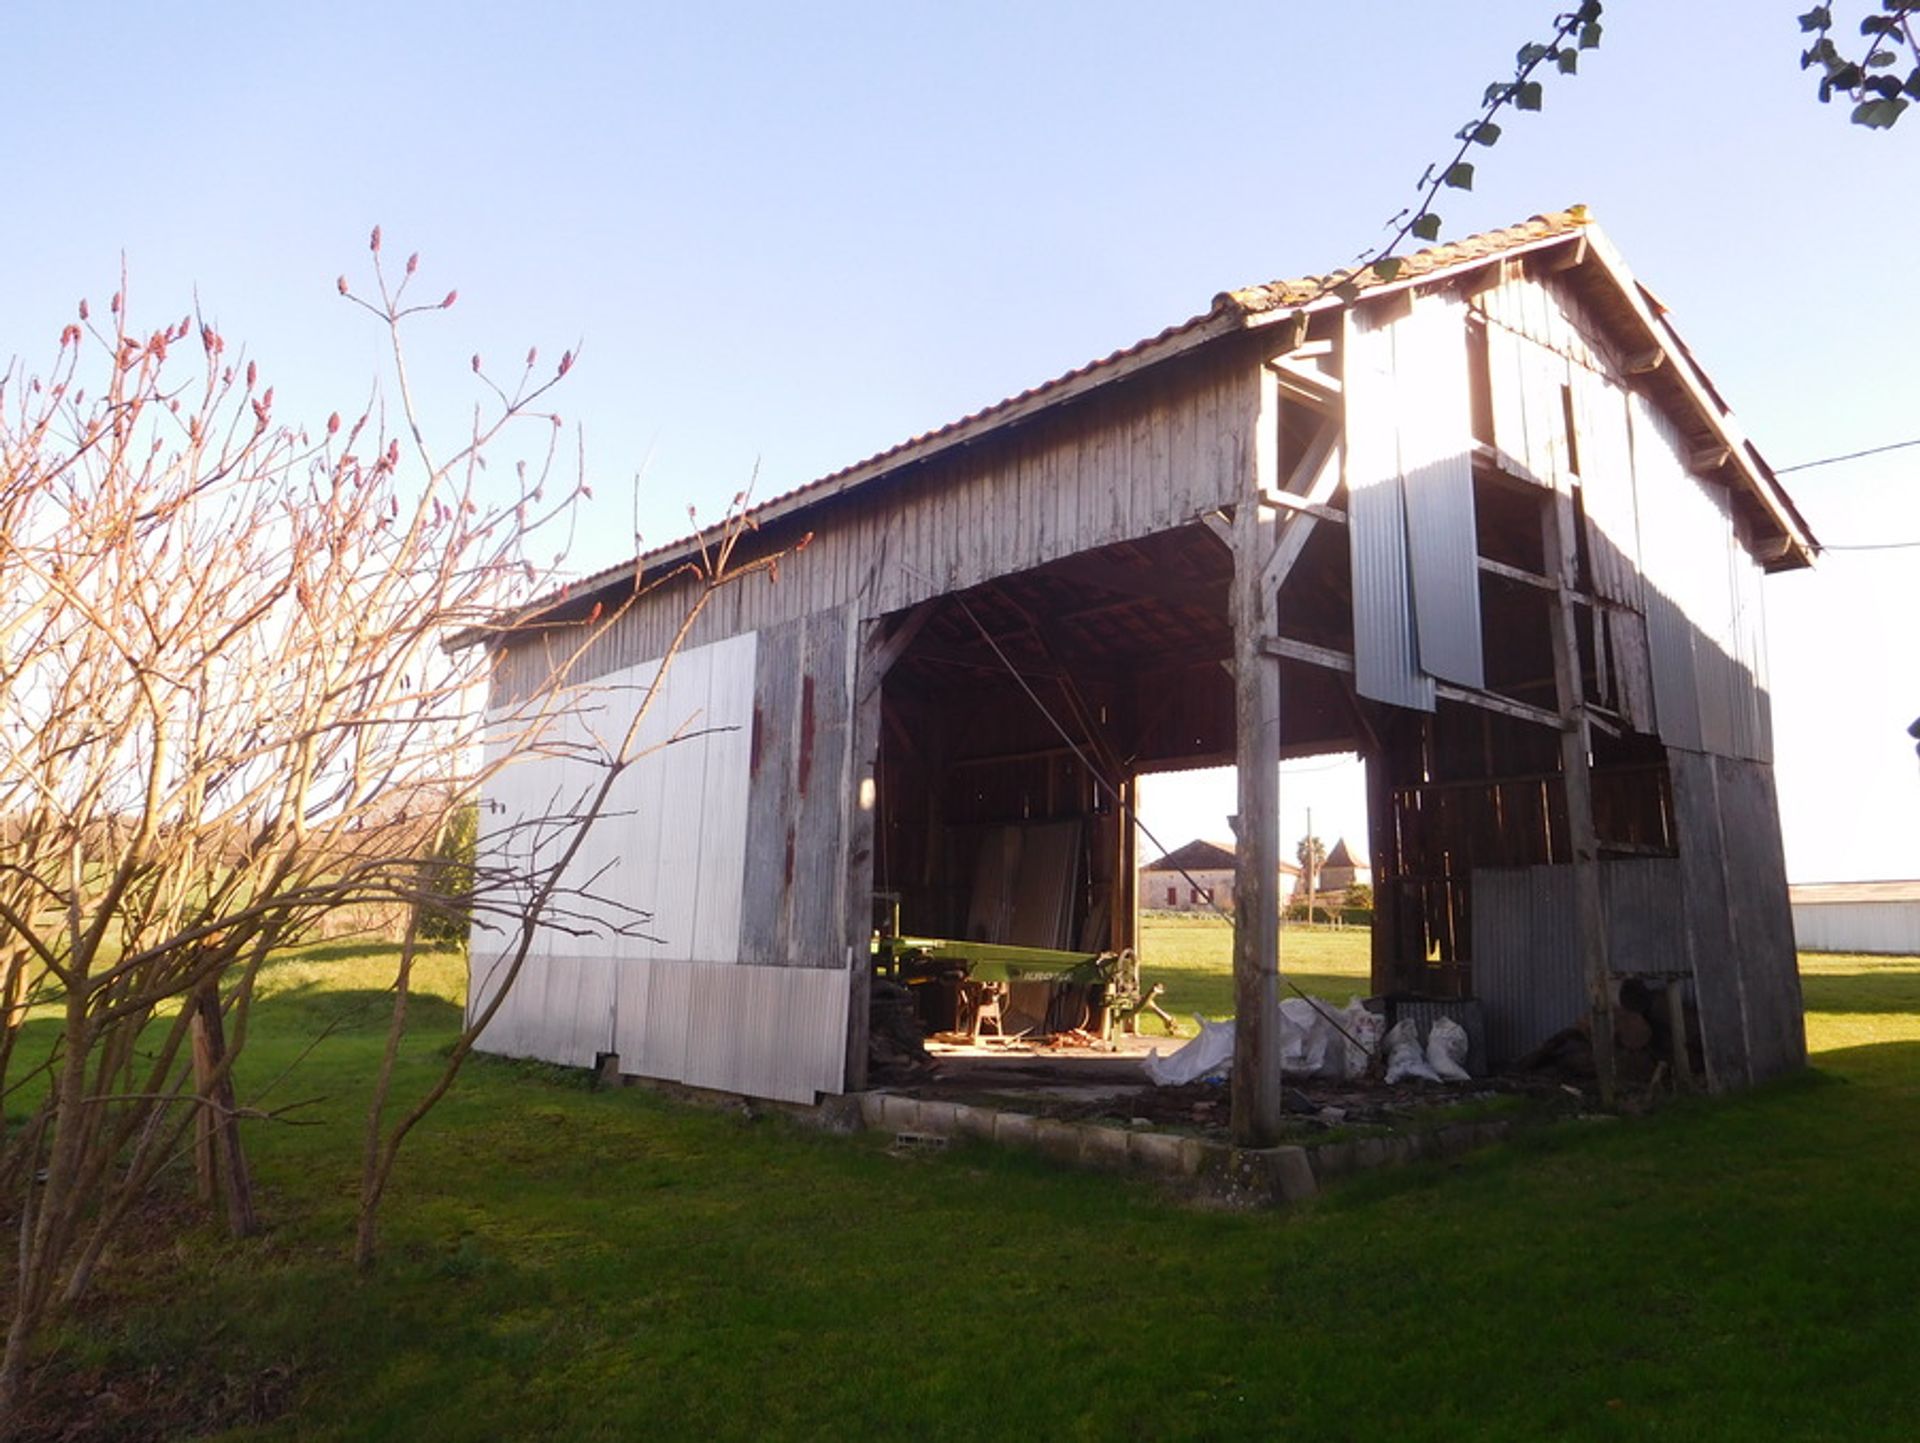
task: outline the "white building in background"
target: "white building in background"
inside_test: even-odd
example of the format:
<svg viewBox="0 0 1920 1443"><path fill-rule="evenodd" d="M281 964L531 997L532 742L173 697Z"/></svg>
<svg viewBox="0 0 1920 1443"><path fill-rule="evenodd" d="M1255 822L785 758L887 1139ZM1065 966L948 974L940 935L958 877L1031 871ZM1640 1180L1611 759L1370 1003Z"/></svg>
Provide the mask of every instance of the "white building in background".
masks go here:
<svg viewBox="0 0 1920 1443"><path fill-rule="evenodd" d="M1140 869L1138 894L1141 910L1187 912L1233 911L1233 890L1236 860L1233 844L1196 839ZM1299 867L1282 861L1280 868L1282 892L1288 891L1290 882L1298 886Z"/></svg>
<svg viewBox="0 0 1920 1443"><path fill-rule="evenodd" d="M1920 880L1807 884L1789 886L1796 945L1800 950L1847 953L1920 954Z"/></svg>

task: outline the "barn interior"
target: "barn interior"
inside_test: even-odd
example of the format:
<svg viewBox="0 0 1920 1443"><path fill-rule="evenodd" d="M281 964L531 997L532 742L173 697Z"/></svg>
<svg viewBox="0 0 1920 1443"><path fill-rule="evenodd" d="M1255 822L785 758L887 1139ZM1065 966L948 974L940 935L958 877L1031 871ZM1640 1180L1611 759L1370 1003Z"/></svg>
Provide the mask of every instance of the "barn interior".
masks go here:
<svg viewBox="0 0 1920 1443"><path fill-rule="evenodd" d="M876 931L882 970L911 983L926 1032L1107 1031L1105 1004L1123 1000L1136 979L1096 965L1137 945L1135 828L1128 825L1142 774L1236 763L1230 512L932 599L887 621L895 657L882 686L875 826ZM1344 487L1327 485L1323 467L1338 420L1337 378L1295 373L1282 419L1279 472L1303 501L1289 520L1303 537L1278 586L1277 625L1282 759L1359 752L1368 773L1368 851L1374 862L1373 993L1389 1000L1472 998L1474 871L1569 863L1573 857L1553 633L1562 623L1551 493L1506 468L1492 443L1488 377L1475 365L1473 499L1485 689L1441 688L1432 712L1375 703L1354 689L1353 583ZM1677 855L1666 748L1629 724L1632 675L1613 651L1577 490L1570 600L1591 739L1586 779L1600 861ZM1566 444L1579 444L1569 408Z"/></svg>

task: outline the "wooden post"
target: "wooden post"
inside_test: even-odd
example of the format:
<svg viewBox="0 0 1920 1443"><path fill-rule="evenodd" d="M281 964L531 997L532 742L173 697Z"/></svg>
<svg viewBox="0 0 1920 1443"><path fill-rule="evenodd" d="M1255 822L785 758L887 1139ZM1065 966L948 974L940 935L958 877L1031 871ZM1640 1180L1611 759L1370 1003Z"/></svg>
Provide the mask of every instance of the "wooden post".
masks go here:
<svg viewBox="0 0 1920 1443"><path fill-rule="evenodd" d="M885 630L881 622L856 620L850 728L850 753L846 865L844 935L849 975L845 1089L860 1091L867 1086L869 1038L874 859L878 778L876 765L880 728L884 671L898 653L884 655Z"/></svg>
<svg viewBox="0 0 1920 1443"><path fill-rule="evenodd" d="M1557 583L1551 632L1557 707L1561 720L1561 760L1573 870L1579 943L1588 986L1590 1035L1602 1105L1611 1106L1616 1098L1612 981L1598 871L1597 842L1592 809L1589 724L1582 688L1574 592L1578 585L1577 517L1571 492L1565 480L1541 506L1545 563Z"/></svg>
<svg viewBox="0 0 1920 1443"><path fill-rule="evenodd" d="M1278 534L1273 512L1258 503L1262 490L1278 484L1279 380L1264 366L1244 441L1248 460L1233 521L1234 573L1231 601L1234 642L1238 824L1235 872L1234 974L1236 1011L1235 1055L1231 1096L1233 1140L1240 1146L1268 1146L1277 1139L1282 1119L1279 1038L1279 816L1280 696L1278 658L1266 653L1263 642L1275 634L1276 593L1263 582Z"/></svg>
<svg viewBox="0 0 1920 1443"><path fill-rule="evenodd" d="M1401 990L1402 959L1400 955L1398 922L1400 897L1398 853L1392 797L1392 760L1385 737L1376 732L1364 760L1367 805L1369 855L1373 865L1374 915L1371 936L1371 987L1374 995L1388 995Z"/></svg>
<svg viewBox="0 0 1920 1443"><path fill-rule="evenodd" d="M1136 811L1139 784L1136 776L1128 775L1118 781L1121 801L1116 809L1119 830L1112 926L1108 947L1115 952L1138 947L1138 841Z"/></svg>
<svg viewBox="0 0 1920 1443"><path fill-rule="evenodd" d="M1692 1091L1693 1079L1685 1010L1684 981L1677 977L1668 977L1665 991L1670 1037L1669 1060L1676 1092Z"/></svg>

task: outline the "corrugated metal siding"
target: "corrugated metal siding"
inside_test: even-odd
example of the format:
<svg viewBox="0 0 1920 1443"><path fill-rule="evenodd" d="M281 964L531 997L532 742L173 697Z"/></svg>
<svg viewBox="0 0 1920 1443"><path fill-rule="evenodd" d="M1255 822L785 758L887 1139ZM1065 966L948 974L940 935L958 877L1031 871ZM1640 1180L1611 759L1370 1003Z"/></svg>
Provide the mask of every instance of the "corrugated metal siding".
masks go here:
<svg viewBox="0 0 1920 1443"><path fill-rule="evenodd" d="M1513 869L1475 869L1472 875L1472 986L1483 1007L1488 1065L1502 1068L1562 1029L1575 1025L1588 1009L1577 935L1571 868L1545 866Z"/></svg>
<svg viewBox="0 0 1920 1443"><path fill-rule="evenodd" d="M1391 326L1374 326L1365 315L1348 319L1343 386L1345 425L1344 465L1348 496L1356 690L1362 695L1398 706L1433 710L1434 683L1418 667L1407 554L1407 517L1400 478L1395 418L1398 412Z"/></svg>
<svg viewBox="0 0 1920 1443"><path fill-rule="evenodd" d="M690 640L700 643L762 629L852 602L869 618L1090 549L1171 529L1233 501L1244 478L1238 469L1242 436L1257 401L1258 369L1226 358L1198 360L1176 378L1147 377L1007 432L984 444L943 454L899 480L864 487L816 514L812 543L783 562L777 582L756 578L716 594L696 623ZM689 586L673 586L654 593L617 621L574 669L581 682L662 654L692 595ZM545 680L562 650L576 639L528 637L505 649L496 665L496 696L522 695Z"/></svg>
<svg viewBox="0 0 1920 1443"><path fill-rule="evenodd" d="M1765 661L1765 630L1759 568L1738 538L1726 488L1688 474L1684 439L1666 417L1637 395L1632 406L1635 476L1654 689L1661 737L1671 746L1763 761L1771 757L1771 732Z"/></svg>
<svg viewBox="0 0 1920 1443"><path fill-rule="evenodd" d="M623 1007L647 1006L646 990L627 971L639 962L667 961L733 965L738 960L756 638L752 634L684 651L670 668L629 749L634 759L616 781L600 821L589 831L562 882L588 895L561 898L566 924L539 927L517 984L481 1040L483 1049L577 1066L591 1065L597 1053L614 1050ZM480 848L486 861L534 878L551 866L566 844L569 828L536 822L578 811L601 781L606 758L620 750L659 668L650 662L569 690L543 727L499 708L492 715L489 756L514 747L524 754L488 780ZM477 928L472 947L470 1017L490 999L506 940ZM611 928L635 925L627 906L649 912L639 935L614 936ZM580 926L602 929L576 936Z"/></svg>
<svg viewBox="0 0 1920 1443"><path fill-rule="evenodd" d="M1484 1010L1489 1064L1502 1067L1585 1016L1589 1001L1578 936L1573 869L1564 865L1513 869L1476 869L1473 873L1473 989ZM1609 965L1614 975L1688 974L1692 971L1683 923L1684 902L1680 864L1674 859L1649 858L1607 862L1599 866L1601 898L1606 919Z"/></svg>
<svg viewBox="0 0 1920 1443"><path fill-rule="evenodd" d="M1676 859L1646 858L1609 861L1600 865L1601 893L1607 921L1609 963L1616 974L1688 974L1692 969L1683 929L1684 904L1679 863Z"/></svg>
<svg viewBox="0 0 1920 1443"><path fill-rule="evenodd" d="M1392 325L1400 475L1404 499L1418 664L1428 675L1473 688L1484 686L1477 539L1471 457L1471 406L1466 346L1466 305L1455 298L1437 295L1418 298L1411 313Z"/></svg>
<svg viewBox="0 0 1920 1443"><path fill-rule="evenodd" d="M848 1009L848 971L562 955L528 960L507 1001L479 1040L481 1051L587 1068L604 1052L618 1053L625 1073L758 1097L804 1102L843 1090ZM490 996L494 956L474 952L470 989L476 1009Z"/></svg>
<svg viewBox="0 0 1920 1443"><path fill-rule="evenodd" d="M1796 943L1800 950L1866 954L1920 955L1920 902L1795 903L1791 906Z"/></svg>

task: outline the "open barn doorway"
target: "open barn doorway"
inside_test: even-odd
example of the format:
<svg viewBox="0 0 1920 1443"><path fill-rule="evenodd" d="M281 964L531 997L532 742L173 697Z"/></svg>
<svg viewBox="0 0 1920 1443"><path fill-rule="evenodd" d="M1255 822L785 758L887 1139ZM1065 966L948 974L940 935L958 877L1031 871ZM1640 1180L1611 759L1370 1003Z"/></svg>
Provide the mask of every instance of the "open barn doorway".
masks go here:
<svg viewBox="0 0 1920 1443"><path fill-rule="evenodd" d="M1198 524L1095 551L938 598L885 621L892 648L880 690L873 796L874 989L870 1030L871 1076L880 1081L915 1054L910 1034L983 1053L1004 1053L1015 1038L1057 1053L1075 1044L1126 1049L1132 1015L1157 1001L1140 973L1139 868L1174 844L1140 832L1141 782L1166 788L1170 774L1208 775L1236 758L1231 625L1227 614L1232 555L1212 530ZM1283 709L1290 758L1351 752L1353 711L1340 678L1303 666Z"/></svg>

